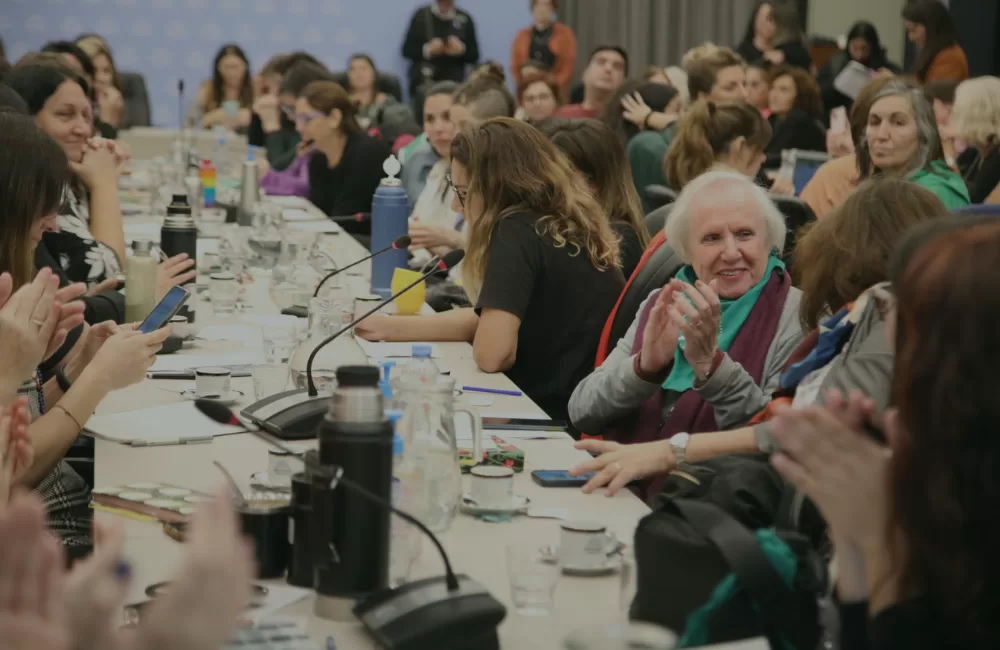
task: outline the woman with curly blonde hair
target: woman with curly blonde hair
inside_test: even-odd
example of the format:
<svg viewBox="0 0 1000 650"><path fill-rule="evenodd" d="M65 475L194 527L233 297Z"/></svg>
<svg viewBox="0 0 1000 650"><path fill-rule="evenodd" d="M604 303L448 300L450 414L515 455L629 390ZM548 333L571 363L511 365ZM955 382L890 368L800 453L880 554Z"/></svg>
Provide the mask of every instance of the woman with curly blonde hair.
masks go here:
<svg viewBox="0 0 1000 650"><path fill-rule="evenodd" d="M453 141L450 180L456 195L454 210L462 212L468 223L468 243L462 269L463 284L475 307L429 316L375 316L356 326L357 333L368 340L467 341L473 343L475 362L485 372L504 372L553 418L567 420L567 402L577 383L590 372L603 324L624 286L616 238L602 209L590 193L586 182L562 153L533 127L515 119L497 118L459 133Z"/></svg>

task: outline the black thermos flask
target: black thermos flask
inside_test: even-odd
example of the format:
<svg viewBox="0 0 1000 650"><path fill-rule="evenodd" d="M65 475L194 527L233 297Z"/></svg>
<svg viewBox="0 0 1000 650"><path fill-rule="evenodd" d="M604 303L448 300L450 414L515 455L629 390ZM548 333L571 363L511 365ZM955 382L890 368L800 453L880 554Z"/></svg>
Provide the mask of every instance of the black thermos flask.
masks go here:
<svg viewBox="0 0 1000 650"><path fill-rule="evenodd" d="M342 467L342 476L360 485L387 503L391 503L393 428L383 411L382 393L378 388L379 372L375 366L341 366L336 373L337 387L332 395L330 410L319 427L319 461L323 470L314 473L312 525L317 616L335 620L353 620L352 608L356 600L388 587L391 512L342 484L330 488L330 482Z"/></svg>
<svg viewBox="0 0 1000 650"><path fill-rule="evenodd" d="M197 264L197 239L198 231L192 213L192 209L188 202L186 194L174 194L171 203L167 208L167 214L161 230L161 249L168 258L185 252ZM194 283L194 279L185 284Z"/></svg>

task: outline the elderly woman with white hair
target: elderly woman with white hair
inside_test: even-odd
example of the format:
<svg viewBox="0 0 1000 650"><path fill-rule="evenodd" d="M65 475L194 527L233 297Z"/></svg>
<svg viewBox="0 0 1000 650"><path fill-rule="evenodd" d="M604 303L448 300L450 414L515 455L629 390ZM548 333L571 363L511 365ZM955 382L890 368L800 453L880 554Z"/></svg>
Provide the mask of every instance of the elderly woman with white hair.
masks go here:
<svg viewBox="0 0 1000 650"><path fill-rule="evenodd" d="M602 365L576 386L569 403L570 418L580 430L622 442L646 442L669 438L681 458L689 434L741 426L767 405L776 388L784 364L804 335L798 316L801 292L791 286L791 278L776 253L783 249L786 233L785 221L764 190L738 172L713 169L690 182L680 194L665 226L667 240L686 264L663 289L653 292L641 306L632 325Z"/></svg>
<svg viewBox="0 0 1000 650"><path fill-rule="evenodd" d="M1000 203L1000 77L984 76L964 81L956 88L954 105L950 125L954 136L965 141L969 148L959 159L959 165L962 169L972 203ZM965 157L972 160L964 167L962 161Z"/></svg>
<svg viewBox="0 0 1000 650"><path fill-rule="evenodd" d="M947 166L932 106L920 90L900 80L891 80L876 95L869 110L866 131L857 150L857 162L861 181L874 175L903 179L925 187L939 197L948 209L952 209L969 204L969 195L963 179Z"/></svg>

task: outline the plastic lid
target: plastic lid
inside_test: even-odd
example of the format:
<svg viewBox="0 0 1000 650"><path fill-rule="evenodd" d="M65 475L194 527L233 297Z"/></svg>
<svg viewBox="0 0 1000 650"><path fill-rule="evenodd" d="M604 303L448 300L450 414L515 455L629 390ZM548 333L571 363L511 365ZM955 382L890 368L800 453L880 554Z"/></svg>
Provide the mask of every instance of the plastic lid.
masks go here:
<svg viewBox="0 0 1000 650"><path fill-rule="evenodd" d="M380 362L380 366L382 370L382 377L383 381L388 382L391 378L390 376L392 367L395 367L396 363L395 361L386 360Z"/></svg>
<svg viewBox="0 0 1000 650"><path fill-rule="evenodd" d="M353 365L351 366L342 366L337 369L336 374L337 383L340 388L361 387L378 387L379 375L378 369L374 366L366 365Z"/></svg>
<svg viewBox="0 0 1000 650"><path fill-rule="evenodd" d="M172 203L177 204L181 204L188 205L188 198L186 194L178 194L176 193L172 195Z"/></svg>
<svg viewBox="0 0 1000 650"><path fill-rule="evenodd" d="M143 239L137 239L132 242L132 249L133 253L144 254L151 254L153 246L153 242L151 240Z"/></svg>
<svg viewBox="0 0 1000 650"><path fill-rule="evenodd" d="M386 409L385 412L386 417L390 420L394 427L398 424L399 420L403 417L404 413L402 410L396 409Z"/></svg>
<svg viewBox="0 0 1000 650"><path fill-rule="evenodd" d="M417 345L412 345L412 357L417 358L430 358L432 355L432 346L424 344Z"/></svg>

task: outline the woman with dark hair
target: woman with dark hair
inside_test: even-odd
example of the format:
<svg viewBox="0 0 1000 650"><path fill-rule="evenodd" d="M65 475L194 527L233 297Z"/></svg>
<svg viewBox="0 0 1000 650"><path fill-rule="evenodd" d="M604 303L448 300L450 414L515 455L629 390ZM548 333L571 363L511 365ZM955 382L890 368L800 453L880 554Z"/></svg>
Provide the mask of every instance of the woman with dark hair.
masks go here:
<svg viewBox="0 0 1000 650"><path fill-rule="evenodd" d="M467 253L462 264L463 286L476 308L455 309L429 316L372 316L357 325L356 334L370 340L409 341L464 341L472 343L475 364L484 372L503 372L552 418L566 420L567 399L578 381L590 371L602 326L625 282L618 267L618 245L605 213L570 162L535 127L510 118L497 118L459 132L453 143L449 179L456 196L454 208L463 212L468 222Z"/></svg>
<svg viewBox="0 0 1000 650"><path fill-rule="evenodd" d="M390 95L380 91L379 82L379 74L372 58L365 54L353 54L349 62L346 90L358 107L358 119L363 128L378 123L381 111L385 106L398 103L396 99Z"/></svg>
<svg viewBox="0 0 1000 650"><path fill-rule="evenodd" d="M62 459L67 449L80 434L82 426L109 392L141 381L170 331L169 327L150 334L141 334L130 329L123 331L112 321L96 325L80 336L68 361L58 369L30 369L19 391L26 399L32 417L27 431L34 450L34 461L19 479L20 484L35 490L44 498L50 527L68 546L89 545L91 527L90 494L87 485ZM15 291L29 282L33 274L34 252L44 235L55 228L56 216L71 169L64 149L26 117L7 112L0 112L0 226L3 244L0 254L0 271L9 274ZM68 288L78 296L83 287Z"/></svg>
<svg viewBox="0 0 1000 650"><path fill-rule="evenodd" d="M774 134L765 152L767 156L763 167L767 169L777 169L781 164L781 151L788 149L797 149L813 151L826 151L826 133L822 123L823 109L818 86L810 74L801 68L787 65L780 65L772 70L769 98L770 122Z"/></svg>
<svg viewBox="0 0 1000 650"><path fill-rule="evenodd" d="M360 213L370 213L373 195L384 175L382 165L392 153L387 145L365 134L357 121L355 104L341 86L331 81L317 81L307 85L296 102L296 125L303 142L311 142L315 150L309 161L309 199L326 214L332 216L344 216ZM344 229L353 234L370 235L370 223L343 222Z"/></svg>
<svg viewBox="0 0 1000 650"><path fill-rule="evenodd" d="M611 97L608 102L602 119L620 139L624 145L641 132L647 130L661 132L669 125L678 119L681 108L679 92L671 86L653 82L644 82L637 80L630 80L623 83Z"/></svg>
<svg viewBox="0 0 1000 650"><path fill-rule="evenodd" d="M216 126L223 126L239 133L245 133L251 123L254 94L249 62L243 50L236 44L226 44L218 51L213 62L213 74L211 79L204 82L197 93L194 105L188 119L189 124L209 128Z"/></svg>
<svg viewBox="0 0 1000 650"><path fill-rule="evenodd" d="M775 26L772 17L773 0L762 0L757 4L748 21L743 39L734 50L748 63L753 63L763 58L764 54L772 49L772 43L775 33Z"/></svg>
<svg viewBox="0 0 1000 650"><path fill-rule="evenodd" d="M81 76L86 83L85 90L93 105L93 122L96 133L102 137L109 139L117 139L117 128L102 118L95 85L95 66L88 53L75 43L68 41L52 41L44 45L40 51L41 54L55 54L61 57L63 64ZM25 55L19 63L25 59L29 55Z"/></svg>
<svg viewBox="0 0 1000 650"><path fill-rule="evenodd" d="M620 242L621 269L625 277L631 277L650 239L644 223L641 202L632 182L631 172L622 143L609 128L599 121L590 119L574 120L563 118L552 118L537 124L539 129L570 161L585 178L605 213Z"/></svg>
<svg viewBox="0 0 1000 650"><path fill-rule="evenodd" d="M897 75L901 69L888 60L875 26L867 21L858 21L851 26L846 35L847 47L829 59L817 74L817 81L819 85L826 116L836 107L850 107L852 99L841 93L833 85L835 80L848 64L852 62L860 63L873 71L881 71L886 70Z"/></svg>
<svg viewBox="0 0 1000 650"><path fill-rule="evenodd" d="M760 60L748 65L746 74L747 102L759 110L766 117L770 116L769 103L769 98L771 82L769 72L770 64L765 60Z"/></svg>
<svg viewBox="0 0 1000 650"><path fill-rule="evenodd" d="M919 0L905 6L902 12L902 17L908 40L916 46L920 51L913 68L911 72L921 84L932 81L943 80L963 81L969 77L968 61L965 53L959 43L958 34L949 10L938 0Z"/></svg>
<svg viewBox="0 0 1000 650"><path fill-rule="evenodd" d="M996 432L1000 422L996 368L1000 355L994 330L1000 304L995 278L995 252L1000 244L1000 225L994 217L964 217L916 229L898 246L890 269L895 296L885 291L882 308L889 312L896 359L891 391L894 408L882 414L863 395L828 400L827 406L782 413L774 423L774 437L784 450L771 460L778 471L814 502L828 524L836 558L838 599L841 604L841 647L860 650L927 649L982 650L1000 645L1000 623L995 614L1000 592L995 556L1000 530L994 514L997 508L996 469L1000 454Z"/></svg>
<svg viewBox="0 0 1000 650"><path fill-rule="evenodd" d="M969 204L968 190L962 178L947 166L932 108L920 90L895 79L888 82L873 99L869 113L865 135L857 149L858 168L861 179L876 175L902 178L923 186L935 193L950 210Z"/></svg>
<svg viewBox="0 0 1000 650"><path fill-rule="evenodd" d="M81 47L90 57L94 66L94 90L101 119L116 128L125 123L125 115L126 109L121 82L110 51L103 47L93 44L93 41L86 41Z"/></svg>

